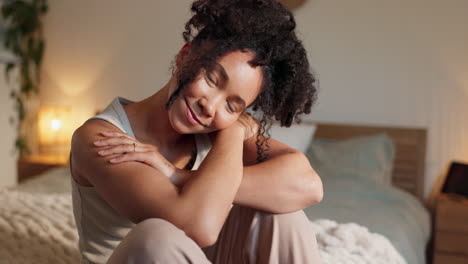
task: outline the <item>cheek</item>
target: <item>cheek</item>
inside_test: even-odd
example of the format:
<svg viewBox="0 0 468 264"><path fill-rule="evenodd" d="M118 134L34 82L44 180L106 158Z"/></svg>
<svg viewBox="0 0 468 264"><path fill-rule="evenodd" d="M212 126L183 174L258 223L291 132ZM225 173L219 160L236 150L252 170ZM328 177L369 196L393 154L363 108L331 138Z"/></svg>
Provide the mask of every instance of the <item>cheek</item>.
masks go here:
<svg viewBox="0 0 468 264"><path fill-rule="evenodd" d="M174 130L179 133L182 134L190 133L191 129L189 128L185 122L185 102L181 96L179 96L170 107L168 110L168 118L171 125Z"/></svg>
<svg viewBox="0 0 468 264"><path fill-rule="evenodd" d="M237 121L238 117L239 116L219 116L213 123L213 127L217 130L221 130L229 127Z"/></svg>
<svg viewBox="0 0 468 264"><path fill-rule="evenodd" d="M177 99L170 107L168 110L168 118L170 123L174 130L175 130L180 133L183 131L180 131L181 124L180 119L179 121L177 117L179 116L178 106L177 101Z"/></svg>

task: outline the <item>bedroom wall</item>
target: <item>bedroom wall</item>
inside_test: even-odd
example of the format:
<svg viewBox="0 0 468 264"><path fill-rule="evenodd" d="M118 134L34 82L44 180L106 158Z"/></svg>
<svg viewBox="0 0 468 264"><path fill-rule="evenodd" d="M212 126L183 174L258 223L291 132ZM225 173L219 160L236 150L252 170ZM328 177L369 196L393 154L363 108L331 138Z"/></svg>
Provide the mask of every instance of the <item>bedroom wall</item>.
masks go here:
<svg viewBox="0 0 468 264"><path fill-rule="evenodd" d="M0 142L0 161L0 168L2 169L2 173L0 176L0 188L16 185L17 180L16 173L16 156L14 147L15 137L15 127L10 124L10 118L15 115L13 102L10 98L10 92L12 88L16 88L14 83L8 84L6 81L4 72L7 63L13 61L14 59L13 55L2 46L4 45L0 45L0 127L1 131ZM3 42L5 32L5 28L2 20L0 20L0 41ZM10 77L13 81L18 71L14 70L10 73ZM0 3L1 8L2 3Z"/></svg>
<svg viewBox="0 0 468 264"><path fill-rule="evenodd" d="M97 110L103 109L117 94L135 100L140 100L155 92L166 83L170 75L170 64L173 57L183 45L181 34L184 22L189 16L189 1L151 1L147 0L133 1L120 0L112 1L96 1L92 0L74 1L50 0L50 11L45 22L45 31L48 46L44 61L42 102L68 104L73 105L76 127Z"/></svg>
<svg viewBox="0 0 468 264"><path fill-rule="evenodd" d="M468 94L468 36L467 27L468 21L468 2L463 0L411 0L378 1L368 0L311 0L296 12L299 32L309 53L311 64L318 75L321 85L319 99L309 119L337 122L428 127L429 131L426 195L440 173L444 172L449 161L456 158L468 160L468 119L466 115ZM50 0L50 11L45 22L45 32L48 46L45 54L41 99L43 103L65 104L72 105L75 125L79 125L97 109L102 109L116 94L135 100L139 100L153 93L167 81L170 71L168 66L182 44L181 35L183 24L189 16L189 0L169 1L156 1L144 0L136 1Z"/></svg>
<svg viewBox="0 0 468 264"><path fill-rule="evenodd" d="M9 119L15 115L12 101L9 96L12 86L6 83L4 72L5 68L5 64L3 62L4 55L7 54L4 50L0 48L0 65L0 127L1 131L0 142L0 166L1 170L0 181L0 188L16 185L17 180L16 173L16 156L14 147L15 135L15 127L11 125ZM12 74L12 80L14 77Z"/></svg>
<svg viewBox="0 0 468 264"><path fill-rule="evenodd" d="M297 22L312 64L318 73L321 84L320 98L315 108L312 118L318 120L355 123L428 127L428 145L425 194L427 196L442 174L446 173L447 166L451 160L462 160L468 162L468 48L468 1L458 0L439 1L433 0L408 0L385 1L359 0L347 1L313 0L297 12Z"/></svg>

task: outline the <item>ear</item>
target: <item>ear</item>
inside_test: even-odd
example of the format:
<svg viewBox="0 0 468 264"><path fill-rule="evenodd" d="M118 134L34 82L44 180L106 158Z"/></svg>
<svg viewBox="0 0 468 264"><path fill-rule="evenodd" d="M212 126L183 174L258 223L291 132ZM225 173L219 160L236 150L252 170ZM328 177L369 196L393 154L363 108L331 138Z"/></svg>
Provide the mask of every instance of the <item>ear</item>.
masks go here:
<svg viewBox="0 0 468 264"><path fill-rule="evenodd" d="M179 52L176 58L176 66L179 67L182 62L189 52L190 44L190 42L186 42Z"/></svg>

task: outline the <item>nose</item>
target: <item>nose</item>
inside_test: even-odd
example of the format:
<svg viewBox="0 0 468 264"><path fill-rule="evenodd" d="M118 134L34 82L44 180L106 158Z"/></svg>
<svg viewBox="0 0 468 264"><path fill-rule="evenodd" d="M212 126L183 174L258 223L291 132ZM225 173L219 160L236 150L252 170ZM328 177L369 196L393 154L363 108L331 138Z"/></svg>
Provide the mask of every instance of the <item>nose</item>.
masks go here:
<svg viewBox="0 0 468 264"><path fill-rule="evenodd" d="M201 111L201 112L205 117L210 118L214 116L214 108L215 108L212 103L211 104L207 98L202 98L199 100L199 104Z"/></svg>
<svg viewBox="0 0 468 264"><path fill-rule="evenodd" d="M218 100L215 98L208 98L204 97L199 100L199 106L201 110L201 113L207 118L211 118L215 115L217 102Z"/></svg>

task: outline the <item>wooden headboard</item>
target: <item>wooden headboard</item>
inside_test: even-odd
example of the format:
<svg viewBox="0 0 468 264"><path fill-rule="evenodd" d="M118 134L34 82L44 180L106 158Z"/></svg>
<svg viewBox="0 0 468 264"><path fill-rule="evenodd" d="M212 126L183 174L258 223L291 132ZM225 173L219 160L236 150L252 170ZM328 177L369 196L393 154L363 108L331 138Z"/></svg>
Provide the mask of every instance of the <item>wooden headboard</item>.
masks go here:
<svg viewBox="0 0 468 264"><path fill-rule="evenodd" d="M392 177L392 184L397 187L402 189L416 196L424 205L424 177L426 149L426 138L427 134L426 129L422 128L398 127L373 126L367 125L343 124L338 124L317 122L313 122L317 125L317 129L313 138L344 139L359 136L364 136L379 133L386 133L393 140L395 147L395 156ZM307 123L312 121L304 121L301 123Z"/></svg>

